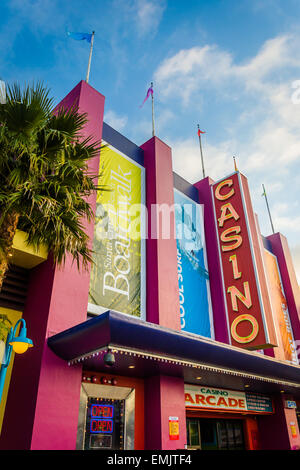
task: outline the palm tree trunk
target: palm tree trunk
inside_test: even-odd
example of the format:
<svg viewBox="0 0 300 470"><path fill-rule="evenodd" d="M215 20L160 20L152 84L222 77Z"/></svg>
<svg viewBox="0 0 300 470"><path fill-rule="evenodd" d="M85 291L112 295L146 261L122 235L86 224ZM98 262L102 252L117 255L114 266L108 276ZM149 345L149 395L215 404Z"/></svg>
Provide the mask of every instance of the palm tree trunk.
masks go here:
<svg viewBox="0 0 300 470"><path fill-rule="evenodd" d="M7 214L0 228L1 251L0 254L0 291L1 291L4 279L9 266L9 260L12 255L12 249L13 241L17 228L19 218L19 214L15 213L10 213L12 214Z"/></svg>

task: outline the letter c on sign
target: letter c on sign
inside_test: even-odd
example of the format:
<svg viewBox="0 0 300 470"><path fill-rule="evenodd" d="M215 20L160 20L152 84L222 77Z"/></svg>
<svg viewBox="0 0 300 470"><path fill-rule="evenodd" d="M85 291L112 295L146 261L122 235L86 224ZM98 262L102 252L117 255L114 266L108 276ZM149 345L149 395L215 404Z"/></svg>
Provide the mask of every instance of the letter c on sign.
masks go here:
<svg viewBox="0 0 300 470"><path fill-rule="evenodd" d="M257 335L259 330L259 326L257 321L252 315L246 314L242 314L244 315L240 315L232 322L231 329L231 334L233 339L239 343L243 344L248 343L255 339ZM247 336L243 337L237 334L237 330L236 332L238 324L243 321L247 321L250 322L252 326L252 330L250 334Z"/></svg>
<svg viewBox="0 0 300 470"><path fill-rule="evenodd" d="M232 189L226 194L222 195L220 192L220 191L223 186L227 186L231 187L233 184L233 182L230 178L229 180L225 180L223 181L219 184L218 185L215 190L215 196L217 199L222 201L223 200L229 199L234 193L235 192L234 189Z"/></svg>
<svg viewBox="0 0 300 470"><path fill-rule="evenodd" d="M215 398L213 395L208 395L210 396L207 396L206 400L209 405L213 405L214 406L216 405L215 401L211 401L216 399Z"/></svg>

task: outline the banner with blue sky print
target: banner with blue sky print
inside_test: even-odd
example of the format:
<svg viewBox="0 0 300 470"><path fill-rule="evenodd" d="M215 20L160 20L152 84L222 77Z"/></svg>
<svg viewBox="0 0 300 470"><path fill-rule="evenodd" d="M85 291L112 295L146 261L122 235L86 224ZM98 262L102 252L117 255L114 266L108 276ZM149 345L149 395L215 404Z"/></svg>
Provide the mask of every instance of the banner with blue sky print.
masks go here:
<svg viewBox="0 0 300 470"><path fill-rule="evenodd" d="M174 189L175 215L177 246L177 258L181 325L181 330L210 338L214 337L212 320L209 284L209 275L207 268L204 234L204 228L202 206L198 204L183 194Z"/></svg>

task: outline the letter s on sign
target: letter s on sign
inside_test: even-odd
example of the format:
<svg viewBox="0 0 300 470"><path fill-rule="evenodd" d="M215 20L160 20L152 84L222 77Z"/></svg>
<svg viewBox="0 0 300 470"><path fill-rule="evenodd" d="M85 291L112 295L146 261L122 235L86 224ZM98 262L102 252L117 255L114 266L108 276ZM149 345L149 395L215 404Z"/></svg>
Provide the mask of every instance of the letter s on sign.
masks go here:
<svg viewBox="0 0 300 470"><path fill-rule="evenodd" d="M220 236L221 241L225 243L231 241L235 241L235 243L225 246L227 245L222 245L222 251L224 252L233 250L238 248L242 243L242 236L238 235L239 234L241 230L240 226L236 226L228 229L222 232ZM235 233L237 235L230 235L231 233Z"/></svg>

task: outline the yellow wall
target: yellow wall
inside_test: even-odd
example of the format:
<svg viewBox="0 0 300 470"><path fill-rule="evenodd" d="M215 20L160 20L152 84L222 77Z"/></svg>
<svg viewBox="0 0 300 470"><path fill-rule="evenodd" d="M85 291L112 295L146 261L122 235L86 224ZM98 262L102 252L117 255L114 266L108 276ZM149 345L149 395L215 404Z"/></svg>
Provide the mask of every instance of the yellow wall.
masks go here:
<svg viewBox="0 0 300 470"><path fill-rule="evenodd" d="M33 268L47 259L48 254L48 250L46 246L42 246L39 250L35 250L33 246L27 243L27 235L24 231L17 230L13 242L13 256L10 261L11 263L24 268L29 269Z"/></svg>
<svg viewBox="0 0 300 470"><path fill-rule="evenodd" d="M0 434L1 432L2 424L3 420L6 402L11 376L13 366L14 358L14 353L12 353L10 364L7 371L5 383L2 398L0 405ZM0 314L6 314L9 319L12 323L13 328L16 323L22 316L22 312L0 307Z"/></svg>

